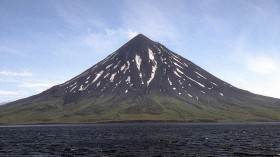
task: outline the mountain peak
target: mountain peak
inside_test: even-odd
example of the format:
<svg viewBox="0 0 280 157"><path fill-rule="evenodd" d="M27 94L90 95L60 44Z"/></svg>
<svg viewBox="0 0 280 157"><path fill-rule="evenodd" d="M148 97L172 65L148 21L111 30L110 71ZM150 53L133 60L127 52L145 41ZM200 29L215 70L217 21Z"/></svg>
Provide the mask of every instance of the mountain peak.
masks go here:
<svg viewBox="0 0 280 157"><path fill-rule="evenodd" d="M141 34L136 35L133 39L141 41L146 41L144 40L148 41L151 41L151 39L150 39L144 35L140 33Z"/></svg>
<svg viewBox="0 0 280 157"><path fill-rule="evenodd" d="M120 48L119 50L128 49L132 50L135 49L146 49L147 47L155 44L156 43L144 35L143 34L139 34L133 38Z"/></svg>
<svg viewBox="0 0 280 157"><path fill-rule="evenodd" d="M140 33L141 34L136 35L133 39L132 37L132 40L137 40L139 42L143 41L141 42L146 41L148 42L148 41L151 42L149 41L153 41L144 35Z"/></svg>

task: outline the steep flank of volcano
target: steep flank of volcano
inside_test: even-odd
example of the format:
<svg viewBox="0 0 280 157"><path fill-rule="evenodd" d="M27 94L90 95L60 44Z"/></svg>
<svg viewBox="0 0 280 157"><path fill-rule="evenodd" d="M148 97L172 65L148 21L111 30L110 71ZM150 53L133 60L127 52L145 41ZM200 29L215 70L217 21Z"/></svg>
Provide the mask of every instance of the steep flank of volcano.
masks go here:
<svg viewBox="0 0 280 157"><path fill-rule="evenodd" d="M5 105L0 108L0 122L7 123L11 123L46 122L51 123L56 122L60 123L71 122L123 121L130 120L162 120L167 121L171 120L180 121L274 121L280 119L279 112L280 100L253 94L249 92L237 88L219 79L188 60L170 50L160 43L153 41L141 34L139 34L113 53L100 62L74 78L60 85L55 86L37 95Z"/></svg>

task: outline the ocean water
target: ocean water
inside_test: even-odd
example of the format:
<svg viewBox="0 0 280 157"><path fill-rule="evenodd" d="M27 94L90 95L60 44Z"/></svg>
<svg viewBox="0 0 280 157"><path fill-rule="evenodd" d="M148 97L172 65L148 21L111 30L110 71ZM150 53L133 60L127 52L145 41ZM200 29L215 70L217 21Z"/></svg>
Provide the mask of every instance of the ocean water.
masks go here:
<svg viewBox="0 0 280 157"><path fill-rule="evenodd" d="M120 124L115 123L111 124L96 124L74 125L29 125L7 126L0 126L0 156L280 156L280 123L234 123L228 124L206 123L122 123Z"/></svg>

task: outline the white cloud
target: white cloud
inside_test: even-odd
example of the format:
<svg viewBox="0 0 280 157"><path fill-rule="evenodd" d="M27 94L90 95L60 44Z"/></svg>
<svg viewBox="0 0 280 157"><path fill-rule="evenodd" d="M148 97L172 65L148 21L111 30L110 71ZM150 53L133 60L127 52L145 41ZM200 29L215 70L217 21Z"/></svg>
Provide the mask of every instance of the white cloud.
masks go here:
<svg viewBox="0 0 280 157"><path fill-rule="evenodd" d="M2 102L9 102L14 101L20 99L24 97L30 96L30 93L29 93L25 91L20 91L4 90L0 90L0 96L1 100L0 104Z"/></svg>
<svg viewBox="0 0 280 157"><path fill-rule="evenodd" d="M254 93L272 97L280 98L280 94L279 90L280 84L280 67L279 48L271 46L267 47L257 47L260 45L255 45L251 43L250 38L250 32L246 31L240 34L233 46L233 52L234 54L232 58L238 67L228 76L227 80L237 87L247 90Z"/></svg>
<svg viewBox="0 0 280 157"><path fill-rule="evenodd" d="M90 32L85 36L82 37L82 42L86 44L86 46L90 48L93 52L94 53L100 53L98 54L107 53L111 53L114 51L126 42L138 34L136 31L120 29L105 29L105 31L96 33L97 32Z"/></svg>
<svg viewBox="0 0 280 157"><path fill-rule="evenodd" d="M19 87L23 88L24 90L30 92L28 93L32 93L36 94L36 93L44 91L48 89L57 84L58 83L42 82L25 82L20 84L19 83Z"/></svg>
<svg viewBox="0 0 280 157"><path fill-rule="evenodd" d="M26 71L20 72L5 71L0 71L0 75L7 76L17 76L28 77L32 76L32 73Z"/></svg>
<svg viewBox="0 0 280 157"><path fill-rule="evenodd" d="M279 88L280 86L280 74L278 74L279 72L278 73L272 76L273 77L267 76L268 77L257 78L254 80L247 80L247 84L252 92L257 93L263 95L269 96L271 97L280 98Z"/></svg>
<svg viewBox="0 0 280 157"><path fill-rule="evenodd" d="M1 78L0 76L0 82L7 83L16 83L20 82L20 79L18 78L12 77L14 78L9 77L5 77Z"/></svg>
<svg viewBox="0 0 280 157"><path fill-rule="evenodd" d="M134 37L139 34L138 32L130 30L125 31L126 35L127 33L128 39L132 39Z"/></svg>
<svg viewBox="0 0 280 157"><path fill-rule="evenodd" d="M54 83L23 83L19 86L21 87L28 88L41 88L39 89L43 88L47 88L51 87L55 85Z"/></svg>
<svg viewBox="0 0 280 157"><path fill-rule="evenodd" d="M20 93L13 91L0 91L0 96L6 96L13 95L17 95Z"/></svg>
<svg viewBox="0 0 280 157"><path fill-rule="evenodd" d="M21 79L23 80L18 80L12 84L8 85L8 88L6 87L8 90L0 90L0 96L2 101L4 102L8 101L12 101L36 94L45 90L46 90L55 85L59 83L50 82L42 80L33 80L32 83L30 79Z"/></svg>
<svg viewBox="0 0 280 157"><path fill-rule="evenodd" d="M280 71L276 71L272 74L267 74L265 75L256 73L248 72L247 68L245 66L242 70L242 68L238 70L225 72L221 78L226 81L230 83L236 87L246 90L247 90L253 93L272 97L279 98L280 98L280 94L279 90L280 84Z"/></svg>
<svg viewBox="0 0 280 157"><path fill-rule="evenodd" d="M172 18L168 18L169 16L176 17L180 16L182 14L179 14L181 10L177 7L177 8L176 12L169 12L163 11L164 9L159 7L162 5L158 5L158 2L147 2L147 3L140 1L126 1L124 7L127 8L122 11L122 19L124 24L124 28L132 28L136 30L140 33L142 33L153 39L167 39L175 43L177 42L180 35L179 31L171 19L174 19Z"/></svg>
<svg viewBox="0 0 280 157"><path fill-rule="evenodd" d="M139 33L135 31L134 31L127 29L129 30L119 29L107 29L109 28L105 29L105 35L110 37L115 36L119 36L121 38L125 38L129 40L130 39L134 37Z"/></svg>
<svg viewBox="0 0 280 157"><path fill-rule="evenodd" d="M249 71L254 72L252 73L260 74L264 75L271 74L275 73L278 69L278 65L276 61L269 57L264 55L259 56L255 55L251 55L246 58L246 65Z"/></svg>

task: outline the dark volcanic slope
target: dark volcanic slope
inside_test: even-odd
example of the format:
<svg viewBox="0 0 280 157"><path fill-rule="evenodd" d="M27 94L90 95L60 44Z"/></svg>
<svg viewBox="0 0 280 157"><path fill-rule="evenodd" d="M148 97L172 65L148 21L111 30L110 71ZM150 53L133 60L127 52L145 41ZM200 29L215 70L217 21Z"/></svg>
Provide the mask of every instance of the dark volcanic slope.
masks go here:
<svg viewBox="0 0 280 157"><path fill-rule="evenodd" d="M237 88L217 78L190 61L169 50L165 46L151 40L140 34L100 62L76 77L60 85L54 87L38 95L10 104L9 110L13 108L12 106L30 105L31 110L41 105L42 111L55 111L58 119L66 115L62 109L67 110L67 117L72 117L78 115L85 121L124 120L234 120L242 120L242 114L245 120L275 120L280 118L273 112L279 109L280 101L276 99L260 96L251 93ZM225 115L222 113L228 113L231 115ZM86 118L88 115L91 119ZM52 117L49 121L53 121Z"/></svg>
<svg viewBox="0 0 280 157"><path fill-rule="evenodd" d="M45 92L57 95L65 96L64 103L68 103L90 96L116 93L122 95L136 96L140 97L150 93L151 91L185 99L186 96L201 101L206 100L211 98L214 99L224 100L233 99L237 101L243 101L255 96L248 92L238 89L227 83L215 77L188 60L171 51L164 46L157 42L152 41L143 35L141 33L118 50L99 63L73 79L61 85L57 86Z"/></svg>

